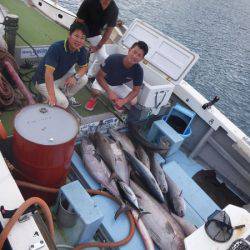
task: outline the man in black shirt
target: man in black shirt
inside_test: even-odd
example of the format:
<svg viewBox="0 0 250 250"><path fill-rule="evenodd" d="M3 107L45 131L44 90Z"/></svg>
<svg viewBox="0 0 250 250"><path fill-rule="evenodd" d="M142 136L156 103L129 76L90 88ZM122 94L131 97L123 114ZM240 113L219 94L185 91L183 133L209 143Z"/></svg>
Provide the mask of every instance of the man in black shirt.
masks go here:
<svg viewBox="0 0 250 250"><path fill-rule="evenodd" d="M119 11L117 6L113 0L84 0L81 5L77 13L76 22L83 23L87 25L89 32L88 40L91 44L90 51L91 53L95 53L94 56L94 61L89 69L88 76L90 77L94 77L99 69L100 65L103 61L105 57L105 51L102 47L107 41L111 34L114 27L115 27ZM105 25L106 27L103 36L101 36L101 32Z"/></svg>

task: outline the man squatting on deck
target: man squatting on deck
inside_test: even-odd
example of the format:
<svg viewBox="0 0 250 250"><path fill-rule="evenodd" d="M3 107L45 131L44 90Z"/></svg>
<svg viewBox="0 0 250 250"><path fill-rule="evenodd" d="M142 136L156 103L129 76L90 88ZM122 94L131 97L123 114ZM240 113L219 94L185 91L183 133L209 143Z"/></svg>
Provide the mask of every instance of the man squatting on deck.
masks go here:
<svg viewBox="0 0 250 250"><path fill-rule="evenodd" d="M90 52L93 53L93 63L90 67L88 71L88 77L90 78L95 77L100 67L100 65L104 60L106 55L105 50L103 46L109 39L113 29L116 25L117 20L119 11L117 6L113 0L84 0L79 8L75 22L83 23L87 25L89 32L87 39L91 45L90 48ZM101 33L104 27L106 27L102 37Z"/></svg>
<svg viewBox="0 0 250 250"><path fill-rule="evenodd" d="M73 23L70 27L69 34L66 40L56 42L50 46L46 54L40 63L32 79L33 82L36 88L51 106L57 105L67 109L70 101L73 106L78 106L73 96L87 83L88 79L86 75L88 67L88 53L84 47L85 38L88 34L88 29L85 24ZM75 63L78 67L77 73L75 70Z"/></svg>
<svg viewBox="0 0 250 250"><path fill-rule="evenodd" d="M134 43L129 50L127 55L119 54L115 54L111 55L106 59L102 65L92 86L92 97L84 107L88 110L93 110L96 104L97 98L102 92L106 92L109 99L115 104L114 107L117 111L122 111L124 104L129 104L133 105L137 102L137 98L136 98L139 93L141 86L143 82L143 70L139 63L144 57L148 51L148 47L146 43L142 41L137 41L139 42ZM126 85L129 84L133 84L132 89Z"/></svg>

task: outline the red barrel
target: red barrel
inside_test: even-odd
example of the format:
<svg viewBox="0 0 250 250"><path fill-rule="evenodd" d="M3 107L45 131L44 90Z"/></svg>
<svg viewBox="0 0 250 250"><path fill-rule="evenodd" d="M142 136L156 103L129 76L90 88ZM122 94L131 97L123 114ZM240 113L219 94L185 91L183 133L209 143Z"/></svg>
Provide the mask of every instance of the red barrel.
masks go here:
<svg viewBox="0 0 250 250"><path fill-rule="evenodd" d="M16 116L14 122L13 151L16 163L28 180L44 186L57 188L64 184L70 167L71 159L73 153L75 141L79 128L78 122L76 120L73 115L58 107L51 107L45 104L34 104L36 105L25 106ZM50 202L51 202L51 196L46 196L38 194L38 195ZM33 191L31 195L36 195Z"/></svg>

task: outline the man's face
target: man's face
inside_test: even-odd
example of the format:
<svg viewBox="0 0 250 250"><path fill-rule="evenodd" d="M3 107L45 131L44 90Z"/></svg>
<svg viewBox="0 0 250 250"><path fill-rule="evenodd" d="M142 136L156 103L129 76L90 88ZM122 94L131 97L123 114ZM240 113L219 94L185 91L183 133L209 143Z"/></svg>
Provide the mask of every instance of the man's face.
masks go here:
<svg viewBox="0 0 250 250"><path fill-rule="evenodd" d="M130 64L134 64L138 63L143 60L144 56L144 51L137 46L134 47L129 49L127 57Z"/></svg>
<svg viewBox="0 0 250 250"><path fill-rule="evenodd" d="M100 0L101 6L102 4L103 9L106 9L110 3L112 1L110 0Z"/></svg>
<svg viewBox="0 0 250 250"><path fill-rule="evenodd" d="M85 41L85 37L84 33L80 30L76 30L71 34L69 35L68 40L70 47L74 49L75 50L79 49L84 46Z"/></svg>

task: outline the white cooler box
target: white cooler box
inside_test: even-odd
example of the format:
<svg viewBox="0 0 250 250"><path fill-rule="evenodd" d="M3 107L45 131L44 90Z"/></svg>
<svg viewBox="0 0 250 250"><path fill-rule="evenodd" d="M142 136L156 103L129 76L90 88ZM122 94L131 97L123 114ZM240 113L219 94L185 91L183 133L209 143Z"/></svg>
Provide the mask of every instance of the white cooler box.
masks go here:
<svg viewBox="0 0 250 250"><path fill-rule="evenodd" d="M167 105L168 102L175 86L175 85L165 79L163 75L156 71L151 68L144 65L143 67L144 73L144 79L142 88L138 97L138 103L143 106L147 108L151 108L153 112L154 113L158 113L159 110L162 106Z"/></svg>
<svg viewBox="0 0 250 250"><path fill-rule="evenodd" d="M175 86L180 83L198 59L199 56L174 40L162 33L148 24L136 18L117 44L106 44L105 46L107 57L112 54L117 53L126 54L128 50L134 42L141 40L147 43L149 47L149 51L141 65L144 71L144 83L138 98L138 102L140 105L151 109L153 114L157 114L162 106L167 104Z"/></svg>

